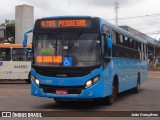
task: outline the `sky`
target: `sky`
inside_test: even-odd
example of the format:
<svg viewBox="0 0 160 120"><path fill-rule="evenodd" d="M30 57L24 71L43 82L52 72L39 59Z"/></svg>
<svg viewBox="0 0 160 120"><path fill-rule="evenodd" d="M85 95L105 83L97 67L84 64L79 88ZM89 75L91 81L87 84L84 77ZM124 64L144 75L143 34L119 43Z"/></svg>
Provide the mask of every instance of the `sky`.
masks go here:
<svg viewBox="0 0 160 120"><path fill-rule="evenodd" d="M114 24L115 24L115 19L114 4L115 0L0 0L0 23L4 23L5 19L11 19L11 20L15 19L15 6L25 4L29 5L34 6L34 19L50 16L59 16L76 15L80 15L95 16L100 17ZM130 26L154 38L159 39L160 37L160 0L116 0L119 4L118 15L118 24L119 26L126 25Z"/></svg>

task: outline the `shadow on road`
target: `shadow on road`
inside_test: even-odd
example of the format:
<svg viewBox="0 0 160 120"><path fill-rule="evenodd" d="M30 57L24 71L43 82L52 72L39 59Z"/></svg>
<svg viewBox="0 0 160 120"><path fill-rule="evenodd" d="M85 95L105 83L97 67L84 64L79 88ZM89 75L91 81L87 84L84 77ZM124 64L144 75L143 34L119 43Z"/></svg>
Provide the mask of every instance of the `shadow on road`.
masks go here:
<svg viewBox="0 0 160 120"><path fill-rule="evenodd" d="M134 91L130 90L129 90L125 92L119 94L118 99L113 105L107 105L101 104L101 103L96 101L78 102L66 102L56 103L53 99L53 103L44 104L40 106L36 106L36 108L43 110L51 110L62 111L67 110L82 111L80 110L87 111L93 111L102 110L105 106L105 109L110 108L110 107L115 105L116 107L116 103L122 100L126 99L131 96L141 94L141 91L142 93L144 89L142 89L141 88L140 93L136 94L132 92Z"/></svg>
<svg viewBox="0 0 160 120"><path fill-rule="evenodd" d="M0 80L0 84L29 84L24 80Z"/></svg>
<svg viewBox="0 0 160 120"><path fill-rule="evenodd" d="M82 111L87 110L85 111L89 110L92 111L90 110L94 111L92 110L97 110L98 108L102 108L103 106L96 102L70 102L60 103L56 103L53 99L53 103L43 104L45 105L39 106L38 107L39 109L48 110L48 109L51 110L51 109L54 110L54 109L59 110L84 110Z"/></svg>

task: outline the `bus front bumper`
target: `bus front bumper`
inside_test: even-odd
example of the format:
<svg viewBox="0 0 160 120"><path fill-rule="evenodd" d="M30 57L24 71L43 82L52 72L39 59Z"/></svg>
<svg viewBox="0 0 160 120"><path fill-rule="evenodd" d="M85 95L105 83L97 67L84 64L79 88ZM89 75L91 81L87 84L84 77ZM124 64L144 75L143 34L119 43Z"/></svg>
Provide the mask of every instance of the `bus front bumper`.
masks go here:
<svg viewBox="0 0 160 120"><path fill-rule="evenodd" d="M111 89L110 91L111 86L109 84L105 84L105 86L102 81L99 81L95 84L87 88L85 88L80 92L82 93L76 94L61 94L49 93L45 93L43 89L39 87L32 81L31 90L31 94L34 96L44 97L53 98L66 98L70 99L75 98L84 98L89 99L98 98L102 98L111 94Z"/></svg>

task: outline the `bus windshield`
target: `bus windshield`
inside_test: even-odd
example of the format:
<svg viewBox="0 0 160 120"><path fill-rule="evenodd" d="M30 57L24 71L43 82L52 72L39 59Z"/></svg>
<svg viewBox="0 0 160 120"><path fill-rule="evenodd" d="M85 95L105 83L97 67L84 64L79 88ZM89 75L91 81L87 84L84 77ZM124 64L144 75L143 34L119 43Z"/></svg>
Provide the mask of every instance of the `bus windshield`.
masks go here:
<svg viewBox="0 0 160 120"><path fill-rule="evenodd" d="M101 62L101 49L100 39L98 39L99 35L98 33L85 33L81 32L79 33L69 33L51 34L52 33L44 34L36 34L35 37L36 42L35 43L35 51L34 55L35 59L35 63L36 65L45 66L67 67L87 67L99 65Z"/></svg>

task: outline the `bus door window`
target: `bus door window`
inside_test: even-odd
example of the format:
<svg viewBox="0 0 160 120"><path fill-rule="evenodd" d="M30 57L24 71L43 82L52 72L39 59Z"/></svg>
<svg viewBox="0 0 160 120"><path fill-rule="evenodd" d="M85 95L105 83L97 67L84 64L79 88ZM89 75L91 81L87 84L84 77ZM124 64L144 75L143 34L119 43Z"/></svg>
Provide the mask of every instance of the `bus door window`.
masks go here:
<svg viewBox="0 0 160 120"><path fill-rule="evenodd" d="M0 48L0 61L10 61L11 59L11 49L9 48Z"/></svg>
<svg viewBox="0 0 160 120"><path fill-rule="evenodd" d="M105 41L105 57L111 57L111 49L107 47L108 45L106 40L112 36L105 34L107 35L103 38L105 38L104 43Z"/></svg>
<svg viewBox="0 0 160 120"><path fill-rule="evenodd" d="M112 54L113 57L118 57L118 52L117 48L118 48L117 44L118 42L117 41L118 37L116 32L112 30L112 41L113 45Z"/></svg>
<svg viewBox="0 0 160 120"><path fill-rule="evenodd" d="M114 31L112 31L112 40L113 42L111 43L116 44L117 40L116 42L117 37L116 36L116 32Z"/></svg>
<svg viewBox="0 0 160 120"><path fill-rule="evenodd" d="M111 31L109 27L105 25L103 27L102 43L102 51L105 57L110 57L111 55L110 50L111 52L111 50L107 48L107 46L106 39L112 36L110 36Z"/></svg>
<svg viewBox="0 0 160 120"><path fill-rule="evenodd" d="M104 59L104 66L103 64L104 67L109 63L111 54L111 50L108 48L107 47L106 39L110 36L106 34L103 34L102 39L102 51Z"/></svg>

